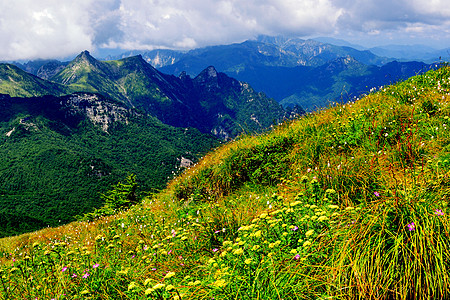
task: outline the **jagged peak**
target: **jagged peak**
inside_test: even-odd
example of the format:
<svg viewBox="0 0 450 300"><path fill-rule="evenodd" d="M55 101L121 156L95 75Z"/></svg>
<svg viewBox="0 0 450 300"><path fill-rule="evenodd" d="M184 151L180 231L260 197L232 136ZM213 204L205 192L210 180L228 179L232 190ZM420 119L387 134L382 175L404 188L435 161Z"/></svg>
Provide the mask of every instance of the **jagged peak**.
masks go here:
<svg viewBox="0 0 450 300"><path fill-rule="evenodd" d="M92 56L90 54L88 50L84 50L73 60L76 61L80 61L80 60L92 62L90 61L96 61L96 59Z"/></svg>

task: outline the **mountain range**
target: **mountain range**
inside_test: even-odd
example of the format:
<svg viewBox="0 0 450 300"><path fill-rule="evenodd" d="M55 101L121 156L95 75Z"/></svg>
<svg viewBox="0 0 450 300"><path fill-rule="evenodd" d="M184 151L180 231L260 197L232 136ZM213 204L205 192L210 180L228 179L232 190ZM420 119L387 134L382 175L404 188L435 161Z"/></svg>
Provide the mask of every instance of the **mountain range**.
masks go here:
<svg viewBox="0 0 450 300"><path fill-rule="evenodd" d="M140 55L144 60L163 73L178 76L185 74L195 76L213 64L216 70L240 81L249 83L255 89L263 92L269 97L274 99L286 108L297 106L307 111L313 111L334 102L346 102L377 87L397 82L424 72L437 65L420 61L404 61L409 57L428 55L428 62L438 61L445 49L438 52L426 47L388 46L368 49L342 41L322 38L306 40L296 38L260 36L256 39L234 44L214 46L184 51L161 49L149 51L129 51L116 56L110 56L106 59L119 60L128 57ZM25 70L30 70L34 74L48 80L67 64L53 61L29 62L20 66ZM389 55L399 54L395 59Z"/></svg>
<svg viewBox="0 0 450 300"><path fill-rule="evenodd" d="M140 186L139 191L153 191L163 188L166 182L181 170L196 162L202 155L225 140L229 140L244 132L251 133L261 132L280 122L289 115L276 101L254 91L250 85L232 78L210 66L194 78L184 73L178 77L161 73L138 56L130 57L115 61L98 61L85 51L57 72L52 71L51 80L46 80L26 72L11 64L0 64L0 236L6 236L72 221L76 215L81 215L103 205L100 195L128 174L136 174Z"/></svg>

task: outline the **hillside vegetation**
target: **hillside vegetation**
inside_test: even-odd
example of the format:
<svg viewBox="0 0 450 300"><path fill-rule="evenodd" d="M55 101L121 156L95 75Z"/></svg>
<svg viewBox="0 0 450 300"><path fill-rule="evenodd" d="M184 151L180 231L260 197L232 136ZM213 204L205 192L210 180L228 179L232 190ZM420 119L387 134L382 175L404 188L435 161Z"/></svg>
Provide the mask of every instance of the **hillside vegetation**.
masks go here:
<svg viewBox="0 0 450 300"><path fill-rule="evenodd" d="M450 156L449 152L450 136L447 128L450 114L450 67L443 67L392 86L382 88L356 102L338 105L284 124L267 134L242 137L208 154L197 164L169 183L167 189L124 212L90 222L80 222L0 240L1 266L0 299L360 299L447 299L450 295L450 255L448 207Z"/></svg>

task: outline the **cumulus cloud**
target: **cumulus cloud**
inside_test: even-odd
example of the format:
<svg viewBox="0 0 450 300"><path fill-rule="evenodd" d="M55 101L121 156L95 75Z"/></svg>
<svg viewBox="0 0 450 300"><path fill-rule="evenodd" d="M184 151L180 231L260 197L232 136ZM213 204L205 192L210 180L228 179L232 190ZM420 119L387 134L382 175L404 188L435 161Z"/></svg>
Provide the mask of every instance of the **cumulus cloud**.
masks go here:
<svg viewBox="0 0 450 300"><path fill-rule="evenodd" d="M261 34L274 35L309 36L320 35L346 37L354 41L371 39L378 42L393 40L423 39L448 40L450 35L450 9L444 0L245 0L58 0L16 0L0 2L0 60L61 57L75 54L85 49L93 51L97 48L145 49L164 48L177 48L186 49L222 43L239 42Z"/></svg>

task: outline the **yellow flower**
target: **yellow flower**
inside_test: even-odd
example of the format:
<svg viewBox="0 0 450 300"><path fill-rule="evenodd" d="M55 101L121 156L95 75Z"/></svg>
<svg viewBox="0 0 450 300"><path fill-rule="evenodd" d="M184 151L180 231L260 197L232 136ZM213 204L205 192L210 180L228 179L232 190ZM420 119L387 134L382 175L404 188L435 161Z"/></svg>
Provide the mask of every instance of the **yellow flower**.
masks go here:
<svg viewBox="0 0 450 300"><path fill-rule="evenodd" d="M262 233L262 232L263 231L259 230L255 232L254 235L254 236L258 238L261 237Z"/></svg>
<svg viewBox="0 0 450 300"><path fill-rule="evenodd" d="M311 243L310 241L306 241L303 243L303 247L306 247L312 244Z"/></svg>
<svg viewBox="0 0 450 300"><path fill-rule="evenodd" d="M338 205L334 205L330 204L329 206L328 204L328 208L333 209L337 209L340 207Z"/></svg>
<svg viewBox="0 0 450 300"><path fill-rule="evenodd" d="M318 219L318 221L324 221L328 219L328 217L326 216L320 216Z"/></svg>
<svg viewBox="0 0 450 300"><path fill-rule="evenodd" d="M259 217L259 218L264 219L268 216L267 213L262 213Z"/></svg>
<svg viewBox="0 0 450 300"><path fill-rule="evenodd" d="M130 282L129 286L128 287L128 291L130 291L136 288L137 287L138 287L137 283L135 282Z"/></svg>
<svg viewBox="0 0 450 300"><path fill-rule="evenodd" d="M165 284L161 283L156 284L155 287L154 285L152 289L155 290L161 289L165 287Z"/></svg>
<svg viewBox="0 0 450 300"><path fill-rule="evenodd" d="M244 252L244 250L240 248L236 248L238 249L233 250L233 254L238 255L245 253Z"/></svg>
<svg viewBox="0 0 450 300"><path fill-rule="evenodd" d="M153 288L149 288L145 290L145 295L148 295L152 293L153 291L154 293L154 289Z"/></svg>
<svg viewBox="0 0 450 300"><path fill-rule="evenodd" d="M292 254L296 254L297 252L297 250L295 249L293 249L289 252Z"/></svg>
<svg viewBox="0 0 450 300"><path fill-rule="evenodd" d="M170 278L174 276L175 276L175 272L169 271L171 272L169 272L163 277L166 279Z"/></svg>
<svg viewBox="0 0 450 300"><path fill-rule="evenodd" d="M314 230L310 229L312 230L310 230L305 233L306 237L307 237L311 236L314 232Z"/></svg>
<svg viewBox="0 0 450 300"><path fill-rule="evenodd" d="M248 265L249 264L251 264L253 260L251 259L253 258L249 258L245 260L244 263Z"/></svg>
<svg viewBox="0 0 450 300"><path fill-rule="evenodd" d="M215 287L222 288L220 287L225 287L226 285L226 281L223 279L218 279L220 280L216 280L212 285Z"/></svg>
<svg viewBox="0 0 450 300"><path fill-rule="evenodd" d="M175 287L174 286L170 284L171 285L167 285L165 289L167 291L173 290Z"/></svg>
<svg viewBox="0 0 450 300"><path fill-rule="evenodd" d="M282 235L284 236L288 235L288 232L283 232Z"/></svg>
<svg viewBox="0 0 450 300"><path fill-rule="evenodd" d="M255 251L259 249L261 247L259 245L255 245L250 249L253 251Z"/></svg>
<svg viewBox="0 0 450 300"><path fill-rule="evenodd" d="M147 286L152 280L149 278L147 278L144 282L144 286Z"/></svg>

